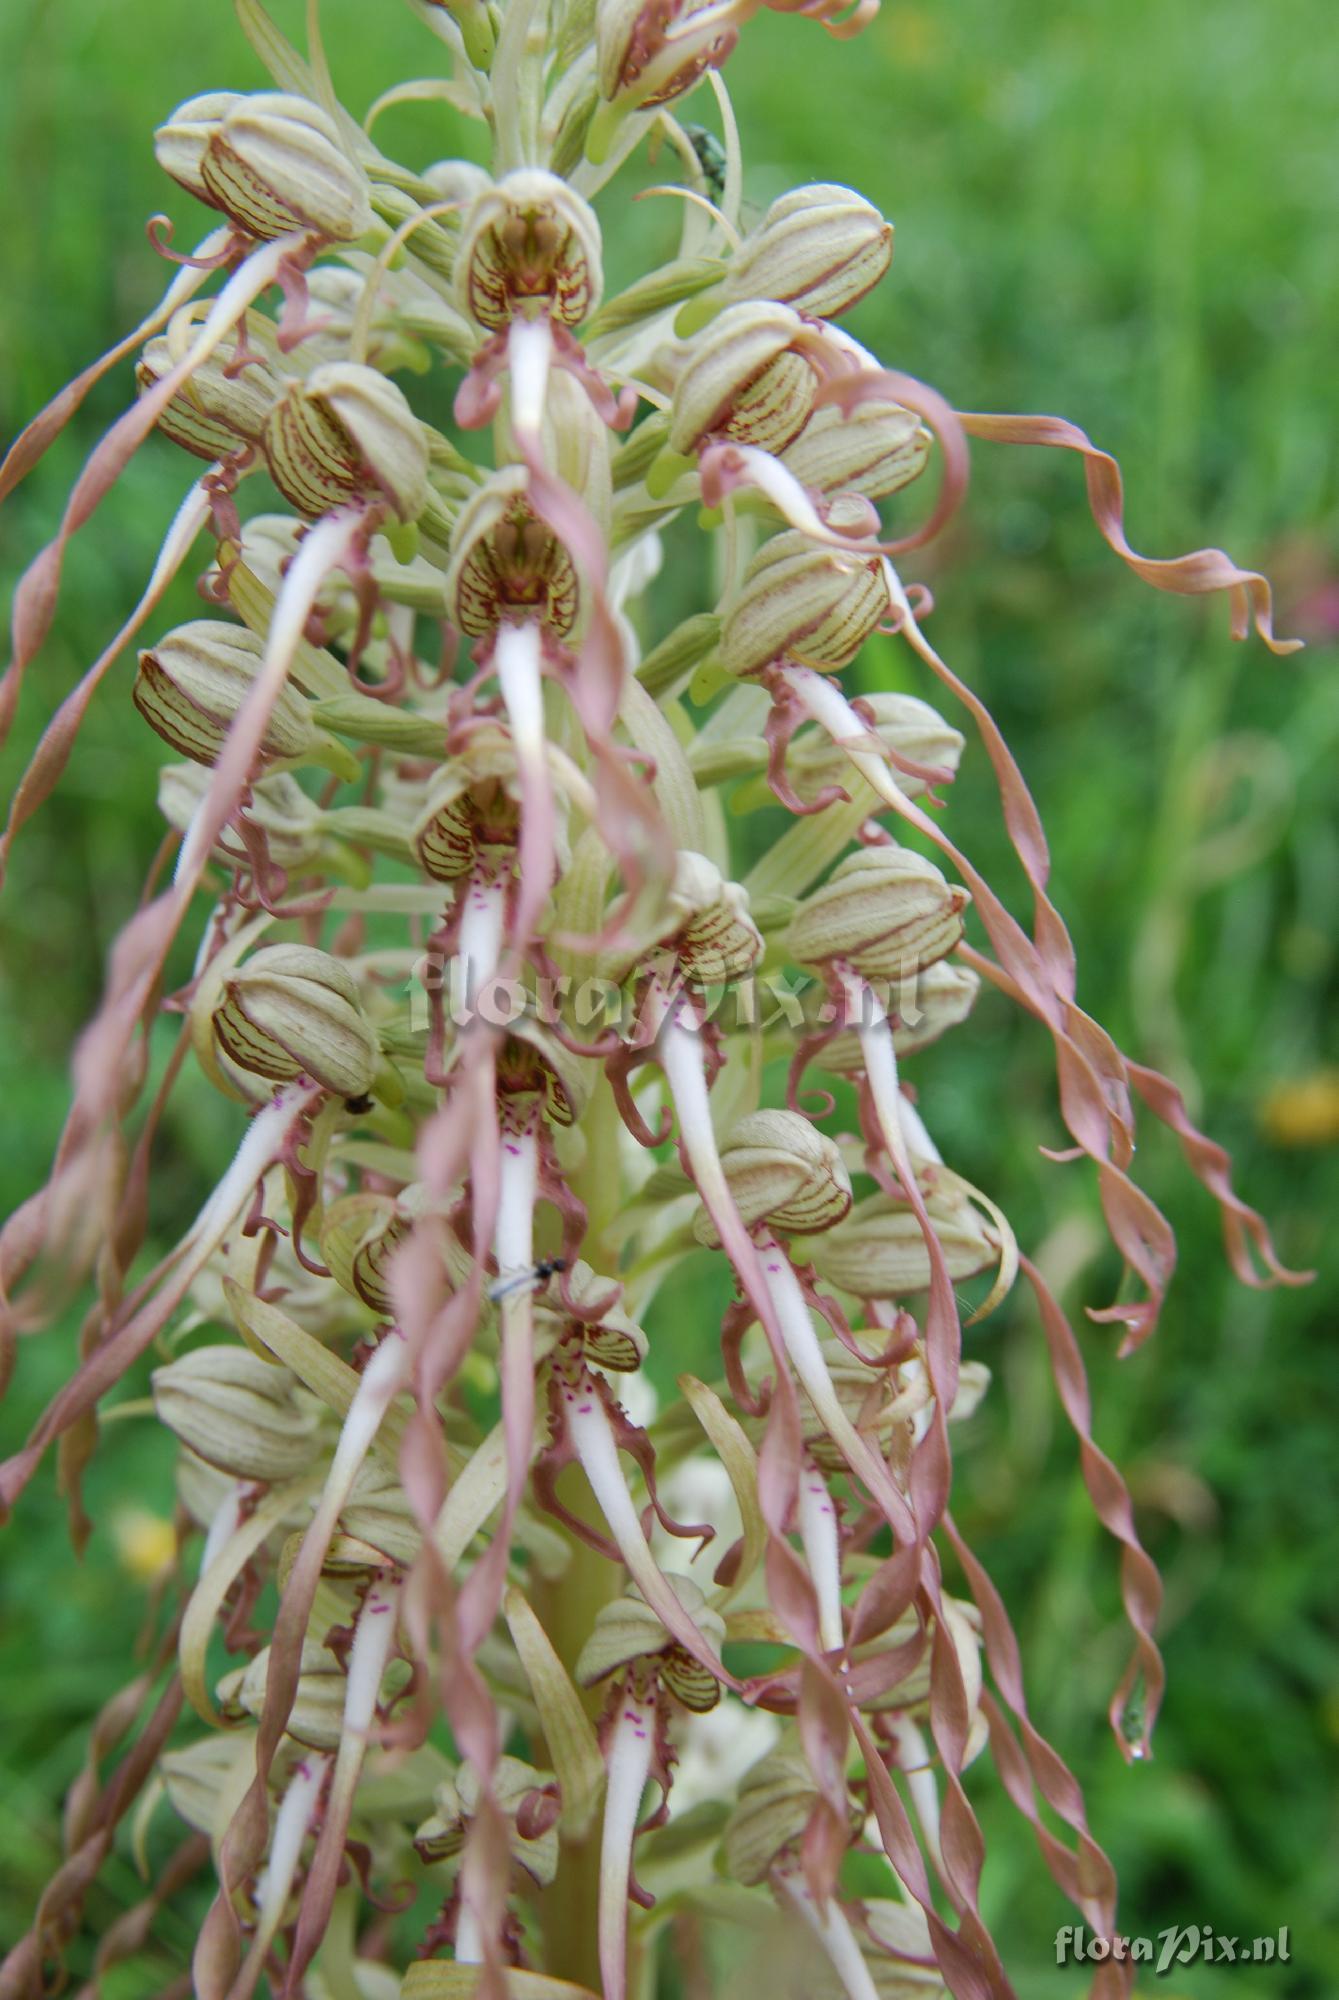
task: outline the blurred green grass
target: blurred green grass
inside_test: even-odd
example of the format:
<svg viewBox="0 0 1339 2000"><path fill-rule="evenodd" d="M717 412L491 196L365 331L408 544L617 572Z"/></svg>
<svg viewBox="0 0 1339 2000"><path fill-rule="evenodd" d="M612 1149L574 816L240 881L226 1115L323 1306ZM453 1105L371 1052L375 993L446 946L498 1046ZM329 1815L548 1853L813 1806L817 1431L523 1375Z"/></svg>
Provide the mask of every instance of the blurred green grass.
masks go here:
<svg viewBox="0 0 1339 2000"><path fill-rule="evenodd" d="M1270 1088L1334 1065L1337 703L1325 635L1334 618L1339 277L1331 246L1339 167L1322 0L1085 0L1052 14L1013 0L941 0L937 7L890 4L853 46L785 16L756 21L729 67L754 205L800 178L849 180L897 221L895 269L852 328L889 361L933 381L960 407L1062 411L1122 458L1132 541L1153 554L1216 543L1280 579L1283 630L1306 629L1313 649L1284 663L1227 639L1224 608L1151 595L1107 553L1087 519L1078 464L1049 453L976 449L971 502L945 549L911 570L935 586L935 643L993 706L1040 801L1053 843L1056 888L1080 949L1081 997L1137 1055L1171 1065L1236 1157L1242 1190L1275 1220L1286 1257L1323 1273L1310 1292L1247 1294L1223 1272L1213 1208L1156 1135L1141 1152L1142 1178L1179 1230L1182 1260L1158 1342L1119 1366L1104 1331L1085 1332L1101 1444L1129 1470L1144 1535L1167 1573L1169 1694L1152 1767L1127 1771L1106 1735L1104 1704L1123 1657L1112 1553L1092 1524L1048 1383L1038 1327L1020 1298L971 1338L998 1380L960 1455L959 1520L1003 1588L1022 1637L1034 1714L1086 1783L1092 1824L1122 1870L1126 1930L1196 1922L1246 1936L1291 1926L1291 1968L1187 1967L1149 1991L1273 2000L1329 1996L1339 1955L1336 1800L1339 1360L1331 1330L1336 1141L1283 1147L1259 1114ZM151 161L151 126L192 91L264 82L223 0L184 11L167 0L11 0L0 22L0 143L9 191L0 322L0 411L11 430L145 309L163 281L141 225L159 207L196 226ZM109 680L58 796L21 840L2 904L0 1208L7 1213L40 1179L60 1126L68 1051L158 838L152 779L160 757L128 703L125 665ZM58 1807L94 1711L125 1675L145 1604L118 1561L110 1526L117 1506L169 1507L168 1456L129 1424L110 1431L89 1494L101 1531L77 1564L48 1472L0 1545L2 1559L0 1941L13 1941L58 1853ZM1070 1277L1071 1305L1105 1301L1114 1274L1093 1233L1091 1176L1037 1159L1059 1130L1043 1038L987 1002L974 1029L921 1059L916 1078L940 1145ZM2 775L8 790L44 719L130 608L189 470L155 444L70 553L56 632L31 677ZM1021 1825L982 1772L973 1787L990 1846L983 1901L1022 1995L1076 1994L1085 1981L1054 1969L1054 1930L1070 1919ZM431 71L436 46L405 10L325 0L335 81L356 110L401 76ZM123 374L93 395L78 424L0 517L0 563L10 581L52 531L78 464L127 393ZM189 1212L228 1145L228 1121L192 1095L165 1129L160 1225ZM950 798L954 833L996 880L1017 889L983 756L974 754ZM384 142L413 164L478 145L447 113L418 105L389 115ZM3 1426L13 1440L70 1364L70 1327L27 1347ZM622 213L603 202L612 263L673 220L667 203ZM705 1360L704 1313L662 1321L662 1379ZM119 1853L89 1905L94 1935L138 1893ZM129 1967L114 1991L146 1995L169 1976L165 1955ZM178 1950L189 1921L178 1910L157 1928ZM162 620L192 613L184 588Z"/></svg>

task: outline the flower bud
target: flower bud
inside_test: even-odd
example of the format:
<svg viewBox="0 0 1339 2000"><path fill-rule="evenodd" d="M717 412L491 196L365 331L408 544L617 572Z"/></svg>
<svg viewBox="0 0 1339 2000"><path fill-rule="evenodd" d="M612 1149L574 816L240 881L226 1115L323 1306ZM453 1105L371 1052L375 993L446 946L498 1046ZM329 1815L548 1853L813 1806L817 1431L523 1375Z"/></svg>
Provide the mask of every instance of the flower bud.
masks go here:
<svg viewBox="0 0 1339 2000"><path fill-rule="evenodd" d="M736 44L738 28L721 20L716 0L597 0L596 19L597 73L601 95L608 100L629 93L640 109L664 104L690 89L708 68L719 68ZM674 48L683 50L678 60L659 67L665 72L641 91L637 88L644 74L670 48L672 35ZM692 24L698 14L709 16L705 29L694 32Z"/></svg>
<svg viewBox="0 0 1339 2000"><path fill-rule="evenodd" d="M341 1742L348 1678L336 1657L325 1646L308 1639L303 1641L296 1694L286 1725L286 1733L296 1741L316 1750L335 1750ZM266 1646L243 1668L222 1677L216 1691L222 1713L235 1717L248 1716L259 1720L264 1710L271 1647Z"/></svg>
<svg viewBox="0 0 1339 2000"><path fill-rule="evenodd" d="M141 714L172 749L200 764L212 764L221 751L229 731L261 668L264 644L245 628L217 620L194 620L176 629L140 655L132 699ZM302 759L317 753L324 739L310 718L308 704L294 688L282 686L267 719L258 754L263 758Z"/></svg>
<svg viewBox="0 0 1339 2000"><path fill-rule="evenodd" d="M973 970L949 960L940 960L922 969L907 991L899 990L894 999L898 1011L893 1020L894 1045L899 1058L928 1046L968 1017L979 991L980 978ZM864 1071L865 1061L857 1031L847 1028L823 1045L821 1065L833 1075L854 1075Z"/></svg>
<svg viewBox="0 0 1339 2000"><path fill-rule="evenodd" d="M597 307L602 290L601 239L597 219L587 203L566 183L548 172L522 168L480 192L465 216L456 263L455 286L459 305L477 324L493 332L507 326L513 317L545 314L566 326L577 326Z"/></svg>
<svg viewBox="0 0 1339 2000"><path fill-rule="evenodd" d="M428 1205L426 1191L419 1182L401 1189L396 1197L367 1190L341 1197L326 1209L321 1231L321 1253L338 1285L379 1313L389 1313L394 1309L388 1281L391 1261ZM467 1283L474 1264L470 1254L450 1231L446 1231L441 1248L452 1291Z"/></svg>
<svg viewBox="0 0 1339 2000"><path fill-rule="evenodd" d="M480 860L499 866L511 866L520 826L520 789L515 755L509 734L497 724L486 724L473 732L459 755L440 765L430 782L410 839L423 870L436 881L450 882L470 873Z"/></svg>
<svg viewBox="0 0 1339 2000"><path fill-rule="evenodd" d="M202 169L205 152L229 111L243 101L243 93L223 91L199 94L183 102L154 133L154 155L165 172L181 186L201 200L213 205L213 199L205 185Z"/></svg>
<svg viewBox="0 0 1339 2000"><path fill-rule="evenodd" d="M398 1478L372 1459L362 1467L349 1500L341 1511L341 1522L347 1534L390 1559L395 1564L406 1567L416 1560L421 1548L422 1537L418 1520Z"/></svg>
<svg viewBox="0 0 1339 2000"><path fill-rule="evenodd" d="M342 961L319 949L297 943L265 946L228 976L212 1015L212 1031L223 1053L242 1070L279 1083L305 1075L341 1097L360 1097L369 1091L379 1063L378 1039L363 1013L356 983Z"/></svg>
<svg viewBox="0 0 1339 2000"><path fill-rule="evenodd" d="M862 697L862 705L872 712L871 728L879 740L902 756L925 766L956 772L965 740L927 703L913 696L889 692ZM786 749L785 772L800 798L808 803L827 787L840 786L852 791L863 783L854 771L849 758L819 723L801 727ZM920 796L927 788L927 782L895 768L896 783L908 797Z"/></svg>
<svg viewBox="0 0 1339 2000"><path fill-rule="evenodd" d="M268 416L282 389L272 366L279 358L273 325L261 314L249 312L244 319L244 336L235 328L224 337L215 353L196 368L157 418L157 428L191 454L210 461L224 458L244 445L257 443ZM136 386L143 395L169 372L181 355L168 335L158 335L147 343L136 365ZM233 372L239 354L250 357Z"/></svg>
<svg viewBox="0 0 1339 2000"><path fill-rule="evenodd" d="M856 1205L840 1226L815 1241L812 1258L825 1280L858 1298L894 1299L928 1290L931 1278L930 1260L919 1222L910 1205L879 1193ZM997 1261L1000 1252L975 1208L962 1198L933 1193L926 1196L926 1206L953 1282L974 1277Z"/></svg>
<svg viewBox="0 0 1339 2000"><path fill-rule="evenodd" d="M715 437L779 453L796 438L813 410L818 376L800 345L806 334L804 323L792 309L779 303L753 302L729 306L692 342L673 390L669 441L672 451L687 456Z"/></svg>
<svg viewBox="0 0 1339 2000"><path fill-rule="evenodd" d="M389 1313L393 1308L387 1278L390 1260L409 1232L412 1219L400 1212L394 1197L373 1192L358 1192L338 1199L326 1209L320 1235L321 1256L338 1285L378 1313Z"/></svg>
<svg viewBox="0 0 1339 2000"><path fill-rule="evenodd" d="M151 1383L157 1418L205 1462L235 1477L275 1483L294 1477L311 1465L319 1449L315 1419L302 1413L294 1400L294 1379L288 1371L237 1345L199 1347L153 1372Z"/></svg>
<svg viewBox="0 0 1339 2000"><path fill-rule="evenodd" d="M247 1731L218 1731L160 1756L158 1767L169 1801L181 1819L194 1830L217 1839L225 1829L254 1772L253 1736Z"/></svg>
<svg viewBox="0 0 1339 2000"><path fill-rule="evenodd" d="M590 1061L573 1054L547 1026L526 1016L511 1023L497 1059L497 1089L500 1096L537 1096L542 1099L544 1113L554 1124L566 1127L578 1122L590 1093Z"/></svg>
<svg viewBox="0 0 1339 2000"><path fill-rule="evenodd" d="M815 184L791 191L774 202L731 261L722 289L729 300L772 299L816 318L834 318L860 300L885 275L892 258L893 228L872 204L848 188L833 184Z"/></svg>
<svg viewBox="0 0 1339 2000"><path fill-rule="evenodd" d="M310 519L355 500L384 500L401 521L415 521L429 501L428 448L422 427L400 388L376 370L356 362L331 362L314 370L304 383L292 381L264 424L262 443L272 479L286 500Z"/></svg>
<svg viewBox="0 0 1339 2000"><path fill-rule="evenodd" d="M322 812L289 773L279 772L250 784L244 818L263 832L270 861L292 873L312 867L324 853ZM213 775L207 767L196 763L165 765L159 774L158 807L169 824L182 834L186 832L207 795ZM215 854L227 867L250 866L253 858L231 822L222 828L215 844Z"/></svg>
<svg viewBox="0 0 1339 2000"><path fill-rule="evenodd" d="M635 1591L602 1607L577 1661L576 1677L581 1686L592 1687L620 1668L642 1659L652 1663L662 1682L690 1712L705 1713L716 1705L721 1690L715 1676L679 1646L652 1608ZM697 1583L687 1576L668 1571L665 1578L682 1606L717 1653L725 1639L725 1622L709 1604Z"/></svg>
<svg viewBox="0 0 1339 2000"><path fill-rule="evenodd" d="M509 1821L509 1844L513 1862L540 1888L553 1882L559 1862L559 1839L556 1824L549 1823L529 1838L528 1800L554 1786L553 1773L537 1769L519 1759L505 1755L499 1758L492 1775L492 1791L498 1806ZM414 1834L414 1845L422 1860L429 1862L450 1858L462 1852L469 1824L478 1811L481 1792L479 1776L470 1764L462 1764L453 1778L437 1788L435 1797L436 1811Z"/></svg>
<svg viewBox="0 0 1339 2000"><path fill-rule="evenodd" d="M366 272L341 265L320 264L306 274L308 319L300 341L288 353L294 371L304 375L318 366L347 359L352 330L363 301L367 280ZM420 336L423 328L408 329L397 322L402 297L400 273L384 277L377 287L374 311L367 332L366 358L387 375L405 367L421 374L431 366L431 353Z"/></svg>
<svg viewBox="0 0 1339 2000"><path fill-rule="evenodd" d="M681 968L690 978L704 985L718 984L745 977L763 956L763 940L750 915L747 892L738 884L727 881L713 862L705 856L687 849L676 854L675 873L668 892L666 916L656 930L655 944L672 943Z"/></svg>
<svg viewBox="0 0 1339 2000"><path fill-rule="evenodd" d="M343 148L337 127L327 113L308 99L278 91L243 95L220 93L188 100L156 134L155 150L160 163L179 183L220 211L250 236L266 241L303 228L330 240L351 241L366 233L374 221L364 177Z"/></svg>
<svg viewBox="0 0 1339 2000"><path fill-rule="evenodd" d="M841 1340L825 1339L821 1344L828 1373L839 1400L853 1426L865 1434L898 1475L904 1469L911 1446L920 1435L934 1399L920 1350L892 1369L857 1359ZM806 1389L799 1392L806 1451L826 1473L842 1474L847 1462L816 1411ZM968 1361L961 1363L958 1392L948 1413L949 1421L963 1421L977 1408L990 1382L990 1371L981 1363Z"/></svg>
<svg viewBox="0 0 1339 2000"><path fill-rule="evenodd" d="M174 1470L174 1486L177 1499L191 1521L206 1532L222 1505L234 1494L235 1482L231 1476L221 1472L183 1445L179 1452Z"/></svg>
<svg viewBox="0 0 1339 2000"><path fill-rule="evenodd" d="M677 855L669 901L683 919L678 929L680 962L693 978L707 985L743 977L756 966L763 954L763 939L748 913L748 894L740 885L726 880L708 857L683 849Z"/></svg>
<svg viewBox="0 0 1339 2000"><path fill-rule="evenodd" d="M721 1164L743 1221L748 1227L763 1222L786 1234L804 1234L828 1230L846 1214L853 1200L850 1179L836 1144L801 1115L787 1110L765 1110L748 1115L736 1124L721 1151ZM694 1233L707 1247L718 1248L721 1242L709 1214L700 1207L694 1221Z"/></svg>
<svg viewBox="0 0 1339 2000"><path fill-rule="evenodd" d="M300 1263L286 1234L267 1244L263 1269L265 1295L282 1298L285 1311L325 1345L356 1341L366 1330L366 1314L356 1310L345 1293ZM245 1292L225 1288L230 1279L244 1287L255 1283L257 1241L234 1231L228 1247L209 1262L192 1283L188 1294L191 1308L199 1323L235 1321L237 1313L248 1314ZM230 1077L242 1080L260 1094L254 1101L263 1103L270 1094L260 1078L251 1077L229 1065ZM207 1045L209 1054L223 1066L211 1035ZM217 992L232 963L220 964ZM203 973L196 986L197 995L211 983ZM208 1009L201 1023L208 1035ZM227 950L219 954L220 961L228 958ZM193 1046L199 1046L198 1038L192 1033Z"/></svg>
<svg viewBox="0 0 1339 2000"><path fill-rule="evenodd" d="M537 1332L557 1340L576 1330L582 1342L585 1358L606 1370L625 1374L637 1371L650 1349L645 1331L616 1303L603 1308L598 1322L574 1321L559 1300L548 1304L540 1300L534 1308ZM617 1289L611 1281L596 1274L584 1260L576 1260L567 1274L565 1291L579 1307L592 1307Z"/></svg>
<svg viewBox="0 0 1339 2000"><path fill-rule="evenodd" d="M902 1369L882 1368L859 1361L841 1341L825 1338L821 1343L826 1368L839 1402L853 1425L874 1443L882 1460L893 1459L897 1430L909 1439L913 1418L929 1400L921 1379L910 1393L902 1381ZM846 1467L845 1457L814 1408L806 1389L799 1389L802 1428L806 1450L824 1472L840 1475Z"/></svg>
<svg viewBox="0 0 1339 2000"><path fill-rule="evenodd" d="M488 171L476 163L462 159L444 159L426 166L420 177L431 190L436 201L458 201L464 208L493 186Z"/></svg>
<svg viewBox="0 0 1339 2000"><path fill-rule="evenodd" d="M580 607L580 587L576 571L566 547L547 522L537 516L527 497L528 475L524 467L512 466L495 473L462 510L452 537L452 554L446 582L447 601L452 622L471 639L489 637L503 619L537 618L561 641L575 629Z"/></svg>
<svg viewBox="0 0 1339 2000"><path fill-rule="evenodd" d="M866 1956L874 1988L880 2000L953 2000L937 1968L927 1920L922 1910L914 1903L882 1899L863 1899L864 1930L878 1952ZM834 1975L822 2000L842 2000L845 1989Z"/></svg>
<svg viewBox="0 0 1339 2000"><path fill-rule="evenodd" d="M875 501L899 490L920 475L928 459L932 438L915 413L894 402L873 399L857 403L847 416L834 403L817 407L800 433L781 455L785 464L803 486L826 495L849 490Z"/></svg>
<svg viewBox="0 0 1339 2000"><path fill-rule="evenodd" d="M980 1406L991 1384L991 1371L985 1364L977 1361L964 1361L960 1364L958 1389L948 1413L949 1421L963 1422L970 1418Z"/></svg>
<svg viewBox="0 0 1339 2000"><path fill-rule="evenodd" d="M288 567L295 558L307 525L292 514L266 513L253 516L241 524L240 539L236 544L242 563L272 597L277 597ZM339 573L325 579L317 600L323 615L330 616L332 586L343 593L347 591L347 579ZM205 575L217 599L227 588L227 579L217 563Z"/></svg>
<svg viewBox="0 0 1339 2000"><path fill-rule="evenodd" d="M910 849L885 844L858 850L839 865L827 882L803 901L791 921L788 943L791 954L801 964L822 965L833 960L848 960L863 977L902 980L951 952L962 938L961 912L971 899L966 889L950 884L932 862Z"/></svg>
<svg viewBox="0 0 1339 2000"><path fill-rule="evenodd" d="M398 1568L398 1562L383 1551L353 1535L336 1531L327 1545L321 1564L321 1576L332 1582L363 1581L386 1576ZM277 1580L281 1589L285 1586L302 1545L302 1535L293 1535L285 1545L278 1567Z"/></svg>
<svg viewBox="0 0 1339 2000"><path fill-rule="evenodd" d="M725 1828L724 1847L727 1869L732 1880L749 1888L766 1882L774 1864L802 1836L820 1792L806 1759L796 1750L783 1748L770 1753L744 1777L738 1801ZM852 1834L863 1824L863 1812L848 1794Z"/></svg>
<svg viewBox="0 0 1339 2000"><path fill-rule="evenodd" d="M385 605L402 605L440 618L444 609L443 573L419 555L406 563L396 559L385 536L373 535L366 551L373 579ZM301 544L307 524L290 514L269 513L254 516L242 525L239 548L244 568L271 598L278 596L286 572ZM328 634L338 638L357 629L360 615L359 598L347 573L335 570L320 581L315 606ZM240 607L242 581L236 568L225 575L227 564L216 561L207 571L202 586L216 599L231 589ZM268 609L263 599L252 591L257 613ZM326 697L336 702L360 698L350 695ZM364 702L358 714L369 713Z"/></svg>
<svg viewBox="0 0 1339 2000"><path fill-rule="evenodd" d="M825 672L836 672L847 666L890 608L880 557L823 546L796 530L770 538L750 561L739 593L723 623L719 655L726 672L741 676L756 672L785 657Z"/></svg>

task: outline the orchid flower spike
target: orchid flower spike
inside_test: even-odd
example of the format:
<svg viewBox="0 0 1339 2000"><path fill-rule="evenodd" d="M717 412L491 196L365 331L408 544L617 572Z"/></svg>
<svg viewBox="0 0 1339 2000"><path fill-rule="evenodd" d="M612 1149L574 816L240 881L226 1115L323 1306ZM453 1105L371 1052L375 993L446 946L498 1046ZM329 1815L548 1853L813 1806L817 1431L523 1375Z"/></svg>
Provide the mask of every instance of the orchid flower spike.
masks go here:
<svg viewBox="0 0 1339 2000"><path fill-rule="evenodd" d="M134 612L50 721L11 804L0 860L58 787L94 698L128 702L156 756L164 846L109 957L105 999L74 1053L74 1099L48 1182L0 1228L0 1381L15 1337L80 1304L79 1360L0 1475L4 1517L55 1445L77 1544L90 1532L80 1485L103 1419L158 1425L176 1454L175 1524L154 1580L158 1649L100 1717L64 1819L67 1851L0 1983L35 2000L81 1964L108 1972L192 1874L209 1882L186 1965L180 1923L154 1937L173 1990L445 2000L620 2000L652 1990L682 1937L702 1941L704 1992L739 1958L721 1928L785 1923L807 1932L815 1995L1011 1993L978 1899L981 1840L961 1774L989 1755L1089 1929L1116 1936L1116 1878L1026 1695L1006 1609L949 1507L990 1374L963 1339L1027 1277L1097 1517L1116 1540L1133 1651L1111 1707L1123 1753L1144 1757L1162 1690L1157 1583L1121 1475L1097 1445L1079 1342L995 1197L957 1172L935 1046L1012 1000L1052 1037L1063 1117L1130 1280L1114 1316L1131 1346L1152 1330L1176 1262L1171 1230L1134 1179L1135 1099L1170 1126L1221 1209L1232 1261L1247 1283L1296 1282L1171 1082L1127 1058L1083 1010L1039 816L995 721L927 638L928 594L899 570L963 502L970 435L1079 452L1104 539L1153 588L1228 595L1235 631L1273 638L1268 584L1217 550L1153 562L1130 549L1115 464L1059 419L966 416L833 324L889 272L893 226L859 191L823 180L752 206L722 67L766 46L762 0L411 0L433 78L341 106L310 6L305 56L251 0L237 12L276 89L192 96L154 134L163 172L200 205L199 250L177 261L158 307L15 441L0 492L23 477L104 372L126 364L126 408L90 459L56 538L17 586L0 737L53 622L69 548L141 447L177 466L185 493ZM947 790L970 759L994 771L1031 911L1019 917L952 829ZM424 97L478 126L462 158L408 166L381 151L383 110ZM93 1947L93 1880L131 1806L132 1847L155 1879ZM606 278L657 238L628 220L652 159L683 198L677 254ZM865 25L875 0L767 0L845 37ZM212 1151L216 1184L166 1246L182 1173ZM937 496L895 540L878 509L921 477ZM202 614L165 630L160 607L194 565Z"/></svg>

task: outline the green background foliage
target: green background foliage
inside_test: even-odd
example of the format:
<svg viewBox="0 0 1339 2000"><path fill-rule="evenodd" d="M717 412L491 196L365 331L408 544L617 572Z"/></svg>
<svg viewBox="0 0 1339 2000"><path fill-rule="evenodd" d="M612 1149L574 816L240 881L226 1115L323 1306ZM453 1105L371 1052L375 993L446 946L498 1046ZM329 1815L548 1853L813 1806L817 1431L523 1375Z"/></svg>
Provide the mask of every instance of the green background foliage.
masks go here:
<svg viewBox="0 0 1339 2000"><path fill-rule="evenodd" d="M1021 1294L969 1339L997 1384L961 1441L957 1516L1004 1591L1023 1641L1033 1713L1085 1782L1092 1824L1123 1872L1123 1923L1135 1934L1191 1922L1245 1937L1290 1926L1290 1968L1187 1967L1141 1989L1166 1995L1320 2000L1339 1961L1334 1747L1339 1734L1339 1482L1334 1469L1339 1376L1326 1273L1338 1184L1330 1007L1335 970L1333 777L1339 718L1324 638L1339 625L1335 532L1336 154L1324 0L1084 0L1055 11L1012 0L890 4L854 45L791 18L763 16L727 72L744 138L751 205L804 178L851 181L898 223L894 272L852 322L865 341L966 408L1058 410L1119 454L1128 478L1131 540L1154 554L1217 542L1280 580L1283 630L1305 630L1312 650L1286 662L1228 640L1224 607L1153 596L1108 555L1087 518L1078 463L1055 454L977 447L969 506L941 549L907 568L935 588L935 643L995 708L1042 806L1055 854L1055 888L1079 946L1082 998L1138 1056L1170 1067L1236 1156L1242 1189L1274 1218L1288 1260L1322 1271L1311 1291L1250 1294L1224 1273L1213 1209L1160 1136L1141 1152L1143 1179L1179 1229L1183 1257L1158 1341L1122 1364L1105 1329L1084 1330L1101 1444L1128 1469L1146 1541L1166 1572L1169 1697L1152 1766L1127 1770L1106 1733L1105 1702L1124 1655L1112 1550L1092 1523L1030 1305ZM161 206L196 240L201 220L154 169L151 127L190 92L264 83L224 0L9 0L0 23L5 260L0 316L0 410L15 427L145 310L164 280L142 225ZM73 1559L49 1468L5 1534L0 1652L0 1939L13 1942L58 1854L58 1810L96 1708L123 1682L147 1601L123 1558L135 1508L169 1514L171 1453L147 1426L112 1425L88 1486L97 1531L82 1563ZM6 1213L40 1180L60 1126L69 1051L161 833L153 798L160 748L130 708L128 661L112 674L56 799L22 837L2 906L0 1204ZM923 1105L951 1163L999 1198L1078 1310L1112 1297L1090 1171L1039 1157L1062 1138L1044 1038L988 999L973 1023L917 1064ZM2 775L10 788L42 722L132 606L191 468L155 441L69 555L57 629L30 680ZM990 1843L983 1902L1022 1995L1078 1994L1085 1980L1055 1969L1052 1938L1068 1912L992 1778L978 1769L972 1788ZM404 8L325 0L335 82L357 113L400 77L431 72L437 46ZM128 394L120 370L0 518L0 560L9 583L50 534L78 464ZM163 1242L186 1221L235 1141L230 1114L189 1089L166 1125L154 1229ZM972 749L948 804L955 836L1019 903L985 756ZM71 1363L74 1317L26 1347L3 1422L9 1449ZM658 1379L710 1364L711 1300L679 1287L656 1323ZM391 113L379 137L411 165L479 147L449 111L421 104ZM157 1945L108 1981L125 2000L160 1989L190 1946L190 1898L157 1920ZM668 201L622 212L602 202L614 275L677 227ZM142 1892L122 1846L88 1902L93 1936ZM1279 1084L1301 1085L1318 1130L1300 1146L1265 1108ZM861 662L862 685L920 685L888 644ZM162 619L193 615L185 587Z"/></svg>

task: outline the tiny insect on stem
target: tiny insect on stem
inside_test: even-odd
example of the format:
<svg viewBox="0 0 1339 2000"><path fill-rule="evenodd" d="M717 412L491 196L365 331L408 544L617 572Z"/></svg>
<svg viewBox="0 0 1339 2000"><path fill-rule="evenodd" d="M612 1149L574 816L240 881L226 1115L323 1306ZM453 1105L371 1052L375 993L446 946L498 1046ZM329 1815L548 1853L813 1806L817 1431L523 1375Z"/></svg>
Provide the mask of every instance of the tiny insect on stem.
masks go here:
<svg viewBox="0 0 1339 2000"><path fill-rule="evenodd" d="M525 1287L538 1289L552 1277L563 1273L567 1268L567 1260L561 1257L538 1260L532 1267L501 1277L489 1286L487 1294L490 1301L495 1303Z"/></svg>

